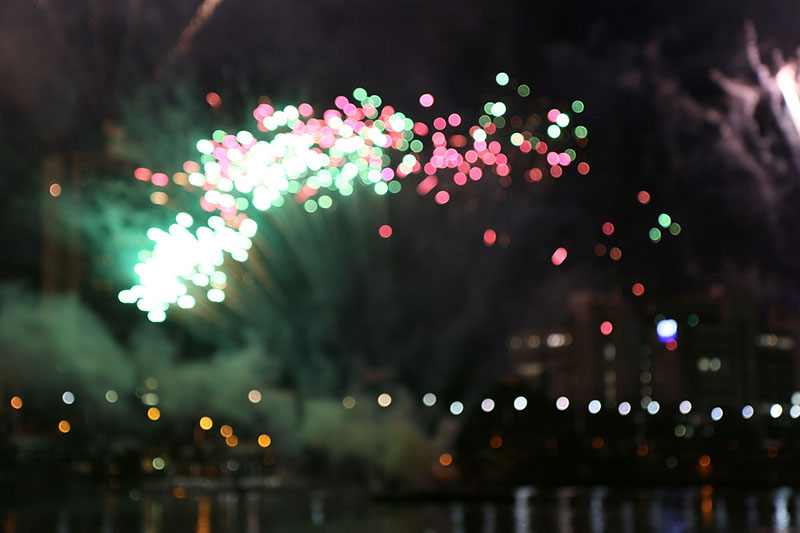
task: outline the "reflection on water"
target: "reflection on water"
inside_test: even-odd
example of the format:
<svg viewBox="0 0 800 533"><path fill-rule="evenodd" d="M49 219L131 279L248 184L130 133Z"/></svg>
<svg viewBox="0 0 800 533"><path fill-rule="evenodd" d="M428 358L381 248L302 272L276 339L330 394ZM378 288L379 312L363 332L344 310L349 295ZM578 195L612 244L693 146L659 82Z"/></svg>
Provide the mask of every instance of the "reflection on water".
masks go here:
<svg viewBox="0 0 800 533"><path fill-rule="evenodd" d="M558 532L633 533L726 532L732 529L773 533L795 531L800 525L800 490L784 487L766 490L747 490L706 487L623 489L602 487L518 488L508 501L475 501L379 503L338 491L322 490L299 492L226 491L200 494L143 494L133 491L127 495L116 493L71 494L62 500L0 502L0 521L3 533L34 531L55 531L59 533L80 533L98 531L104 533L193 531L197 533L256 532L260 531L386 533L417 531L425 533L497 533L507 531L518 533Z"/></svg>

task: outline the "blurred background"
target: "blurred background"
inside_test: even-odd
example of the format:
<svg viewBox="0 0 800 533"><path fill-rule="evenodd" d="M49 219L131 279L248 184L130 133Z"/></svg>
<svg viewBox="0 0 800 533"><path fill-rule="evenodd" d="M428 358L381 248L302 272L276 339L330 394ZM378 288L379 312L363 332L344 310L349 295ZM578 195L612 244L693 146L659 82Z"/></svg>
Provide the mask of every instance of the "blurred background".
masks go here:
<svg viewBox="0 0 800 533"><path fill-rule="evenodd" d="M800 524L794 467L800 459L800 299L798 238L800 194L800 109L795 2L638 3L619 0L591 7L541 2L246 2L238 0L5 1L0 6L0 185L4 201L0 294L0 519L5 531L261 530L398 531L728 531L732 523L782 532Z"/></svg>

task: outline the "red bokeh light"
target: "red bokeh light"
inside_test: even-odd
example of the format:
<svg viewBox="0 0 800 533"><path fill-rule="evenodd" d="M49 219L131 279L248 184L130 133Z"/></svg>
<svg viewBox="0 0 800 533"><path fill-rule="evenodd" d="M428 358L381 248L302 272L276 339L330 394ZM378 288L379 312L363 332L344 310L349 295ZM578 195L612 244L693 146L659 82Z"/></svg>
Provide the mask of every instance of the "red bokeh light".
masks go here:
<svg viewBox="0 0 800 533"><path fill-rule="evenodd" d="M566 258L568 254L566 249L560 246L552 255L551 260L554 266L558 266L562 264Z"/></svg>

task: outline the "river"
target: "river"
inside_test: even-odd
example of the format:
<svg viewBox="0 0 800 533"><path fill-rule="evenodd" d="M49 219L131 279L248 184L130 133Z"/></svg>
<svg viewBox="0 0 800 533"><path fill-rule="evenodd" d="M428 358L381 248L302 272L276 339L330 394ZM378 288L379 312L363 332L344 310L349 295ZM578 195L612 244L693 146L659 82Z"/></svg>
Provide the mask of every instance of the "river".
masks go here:
<svg viewBox="0 0 800 533"><path fill-rule="evenodd" d="M395 533L504 533L655 533L752 531L760 533L800 531L800 490L785 487L753 490L705 487L684 488L638 488L576 487L548 488L520 487L509 498L483 501L478 499L392 502L378 502L348 491L331 490L293 491L228 491L208 493L143 493L137 490L121 491L71 491L60 496L18 496L4 499L0 505L0 518L4 533L41 532L70 533L145 533L300 532Z"/></svg>

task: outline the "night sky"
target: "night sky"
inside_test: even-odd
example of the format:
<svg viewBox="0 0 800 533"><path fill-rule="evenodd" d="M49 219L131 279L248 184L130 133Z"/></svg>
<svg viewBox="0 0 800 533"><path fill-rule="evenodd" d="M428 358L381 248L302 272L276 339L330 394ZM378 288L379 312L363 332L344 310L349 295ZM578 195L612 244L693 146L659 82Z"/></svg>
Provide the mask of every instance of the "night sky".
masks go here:
<svg viewBox="0 0 800 533"><path fill-rule="evenodd" d="M173 173L193 153L195 141L217 127L244 128L261 94L283 104L308 101L321 109L356 87L365 87L407 113L428 120L433 116L416 102L421 93L434 93L437 111L476 118L483 102L497 90L494 75L501 70L553 103L583 100L590 141L584 152L592 173L539 184L515 183L504 201L493 202L490 189L476 186L443 209L410 193L394 203L370 205L308 237L321 223L288 219L276 222L275 237L291 242L278 269L286 273L271 305L288 317L277 345L317 327L304 354L313 359L315 351L357 355L336 358L345 376L364 366L396 365L404 380L421 387L438 375L491 366L484 355L501 351L508 332L535 322L544 326L564 322L564 294L577 287L609 292L643 281L650 295L702 292L717 284L754 293L765 300L798 305L797 167L792 164L787 143L762 100L743 127L740 101L722 87L721 76L756 91L758 83L746 57L746 21L753 21L763 62L774 70L773 54L793 55L799 6L792 2L705 2L679 6L672 2L615 1L584 6L557 2L319 2L223 0L180 57L170 55L199 2L187 1L72 2L8 0L0 6L0 103L3 215L4 281L40 286L42 213L49 199L41 175L48 156L91 162L81 182L82 207L64 223L81 229L82 298L105 316L114 335L125 337L129 321L142 321L139 312L118 305L115 294L130 282L129 257L143 236L129 236L154 212L143 189L131 190L133 170L140 165ZM614 222L623 260L612 263L594 253L604 221ZM663 211L683 226L681 235L653 246L646 233ZM202 322L190 317L173 328L178 336L209 340ZM480 237L488 226L511 236L508 247L485 248ZM388 249L371 228L388 221L396 230ZM549 256L561 245L571 250L563 268L554 269ZM212 90L222 95L223 107L210 110L204 98ZM645 208L635 200L638 190L648 190L654 200ZM270 327L263 317L246 325L262 333ZM342 239L338 248L327 247L334 225ZM416 369L430 361L431 375L419 376ZM382 356L366 356L390 345Z"/></svg>

